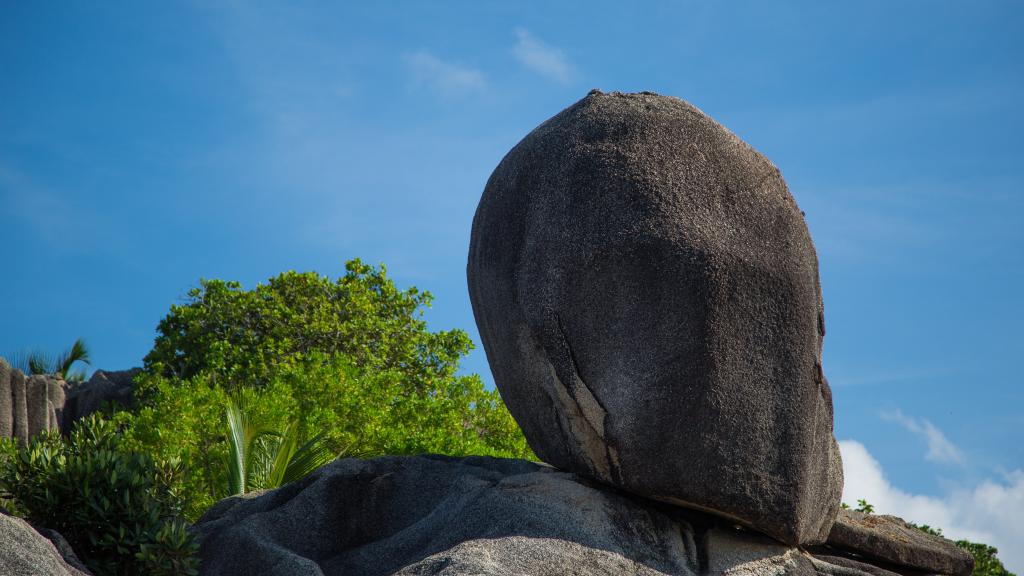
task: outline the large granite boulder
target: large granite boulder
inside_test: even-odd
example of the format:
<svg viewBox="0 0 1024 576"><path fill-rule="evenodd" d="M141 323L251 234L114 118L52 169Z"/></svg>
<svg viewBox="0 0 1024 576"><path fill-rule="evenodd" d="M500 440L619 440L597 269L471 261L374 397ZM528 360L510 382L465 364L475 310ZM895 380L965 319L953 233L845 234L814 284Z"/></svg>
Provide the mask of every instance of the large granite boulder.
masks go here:
<svg viewBox="0 0 1024 576"><path fill-rule="evenodd" d="M742 528L723 518L641 498L584 477L528 461L476 457L416 456L337 460L304 480L272 491L221 500L193 526L201 542L202 574L208 576L272 575L277 576L373 576L490 575L528 574L532 576L596 575L749 576L897 576L908 571L892 564L876 565L858 555L830 549L821 557Z"/></svg>
<svg viewBox="0 0 1024 576"><path fill-rule="evenodd" d="M834 436L831 392L820 365L824 323L816 254L802 215L775 165L720 125L682 99L646 94L593 93L537 127L506 155L488 181L474 219L468 263L469 288L477 324L498 389L538 457L559 468L586 474L639 495L719 514L791 544L822 542L827 537L838 509L842 486L842 465Z"/></svg>
<svg viewBox="0 0 1024 576"><path fill-rule="evenodd" d="M24 520L0 512L0 574L7 576L86 576L90 574L78 560L74 553L59 534L49 531L57 544L38 532Z"/></svg>

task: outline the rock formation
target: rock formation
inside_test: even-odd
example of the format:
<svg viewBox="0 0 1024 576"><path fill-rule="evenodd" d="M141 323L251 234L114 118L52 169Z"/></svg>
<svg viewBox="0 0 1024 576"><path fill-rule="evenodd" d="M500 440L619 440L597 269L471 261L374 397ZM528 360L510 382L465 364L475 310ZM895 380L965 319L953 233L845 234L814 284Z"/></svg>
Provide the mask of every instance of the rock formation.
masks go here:
<svg viewBox="0 0 1024 576"><path fill-rule="evenodd" d="M816 254L801 213L774 165L716 122L682 100L650 94L593 93L536 128L506 155L487 183L473 223L467 276L475 315L496 385L538 457L559 468L585 474L639 495L715 513L794 545L825 541L838 511L843 472L832 428L832 398L820 361L824 324Z"/></svg>
<svg viewBox="0 0 1024 576"><path fill-rule="evenodd" d="M44 430L58 429L66 433L70 431L75 422L99 410L106 402L128 408L132 406L134 386L133 379L142 369L137 368L121 371L109 371L97 370L87 382L68 383L56 375L26 375L21 371L10 366L4 359L0 357L0 437L14 437L25 443L31 437Z"/></svg>
<svg viewBox="0 0 1024 576"><path fill-rule="evenodd" d="M527 461L477 457L461 458L424 456L337 460L302 481L272 491L227 499L214 506L194 527L200 538L203 576L273 575L278 576L454 576L458 575L499 576L526 574L533 576L598 575L679 576L715 575L746 576L897 576L908 571L890 563L871 563L858 552L827 544L820 555L786 545L735 525L727 519L633 496L584 477ZM920 533L933 551L964 554L948 541ZM971 570L960 565L949 576L967 576Z"/></svg>
<svg viewBox="0 0 1024 576"><path fill-rule="evenodd" d="M902 567L932 574L970 574L973 569L973 560L968 554L945 539L928 534L896 517L884 515L872 515L850 510L841 510L828 538L828 547L848 551L881 564Z"/></svg>
<svg viewBox="0 0 1024 576"><path fill-rule="evenodd" d="M128 370L118 371L96 370L88 381L69 387L64 407L64 418L62 424L62 429L69 430L73 423L101 409L104 404L109 403L124 408L132 408L134 401L134 377L141 372L141 368L133 368Z"/></svg>
<svg viewBox="0 0 1024 576"><path fill-rule="evenodd" d="M281 489L221 500L195 524L204 575L350 576L561 575L714 576L904 576L917 574L970 575L973 560L948 540L927 534L895 518L839 510L843 470L833 432L832 397L820 363L824 319L815 252L803 217L775 166L714 121L682 100L650 94L604 94L596 91L534 130L506 156L488 181L473 224L468 273L473 308L497 386L537 455L547 463L477 457L409 456L338 460ZM109 400L131 405L133 373L96 373L89 383L56 393L43 377L26 378L0 361L0 432L22 437L54 423L58 403L66 426ZM0 555L0 569L21 560ZM50 561L53 546L35 556Z"/></svg>
<svg viewBox="0 0 1024 576"><path fill-rule="evenodd" d="M44 430L59 429L62 421L67 383L54 375L33 375L27 376L21 371L10 366L4 359L0 357L0 437L13 437L24 443L32 436Z"/></svg>
<svg viewBox="0 0 1024 576"><path fill-rule="evenodd" d="M0 512L0 573L9 576L90 576L59 534L49 531L59 543L58 545L35 530L26 521ZM68 555L66 560L64 554Z"/></svg>

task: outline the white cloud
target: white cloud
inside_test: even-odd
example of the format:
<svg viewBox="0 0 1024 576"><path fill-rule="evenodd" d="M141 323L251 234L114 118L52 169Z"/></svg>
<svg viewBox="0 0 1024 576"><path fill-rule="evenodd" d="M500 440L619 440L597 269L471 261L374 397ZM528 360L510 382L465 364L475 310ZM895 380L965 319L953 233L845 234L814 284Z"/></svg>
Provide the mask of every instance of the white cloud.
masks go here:
<svg viewBox="0 0 1024 576"><path fill-rule="evenodd" d="M863 498L874 506L876 513L894 515L915 523L941 528L946 536L952 539L966 539L991 545L999 549L999 557L1010 571L1020 573L1024 568L1024 549L1019 544L1024 541L1024 470L1015 470L999 480L987 480L972 488L954 489L943 497L912 494L893 486L885 476L880 464L871 455L863 444L851 440L839 441L845 474L843 501L852 504Z"/></svg>
<svg viewBox="0 0 1024 576"><path fill-rule="evenodd" d="M415 84L429 86L443 96L447 97L456 96L484 89L487 84L485 76L479 70L444 61L427 51L421 51L404 56L405 61L411 72Z"/></svg>
<svg viewBox="0 0 1024 576"><path fill-rule="evenodd" d="M569 83L572 73L571 67L566 57L562 51L543 42L535 37L526 30L519 27L515 32L517 36L517 41L511 52L523 66L548 78L563 84Z"/></svg>
<svg viewBox="0 0 1024 576"><path fill-rule="evenodd" d="M928 419L918 419L907 416L898 410L888 412L882 412L882 418L899 424L909 431L925 439L928 446L928 451L925 458L930 461L945 463L964 464L964 458L962 452L936 427Z"/></svg>

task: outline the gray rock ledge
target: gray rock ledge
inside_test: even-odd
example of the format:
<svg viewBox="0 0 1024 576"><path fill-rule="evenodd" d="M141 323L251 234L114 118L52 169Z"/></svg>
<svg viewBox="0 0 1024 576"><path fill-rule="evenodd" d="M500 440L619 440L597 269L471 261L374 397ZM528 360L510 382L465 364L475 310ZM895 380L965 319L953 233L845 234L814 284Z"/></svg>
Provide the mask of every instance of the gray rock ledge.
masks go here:
<svg viewBox="0 0 1024 576"><path fill-rule="evenodd" d="M633 496L580 476L528 461L477 457L416 456L337 460L300 482L273 491L222 500L193 527L201 541L202 573L207 576L275 575L280 576L431 576L528 574L532 576L594 575L687 576L727 574L737 576L891 576L890 572L850 558L813 558L810 554L712 516Z"/></svg>

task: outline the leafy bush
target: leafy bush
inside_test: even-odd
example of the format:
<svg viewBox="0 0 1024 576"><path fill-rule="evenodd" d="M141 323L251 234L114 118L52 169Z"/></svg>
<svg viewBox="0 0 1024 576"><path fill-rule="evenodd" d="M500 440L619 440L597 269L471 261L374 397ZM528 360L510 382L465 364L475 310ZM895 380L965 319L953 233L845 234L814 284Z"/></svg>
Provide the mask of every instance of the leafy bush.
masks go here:
<svg viewBox="0 0 1024 576"><path fill-rule="evenodd" d="M421 393L409 390L399 370L368 373L340 355L311 354L308 358L277 370L277 375L259 391L243 388L248 416L268 427L282 429L292 422L299 437L310 438L321 434L330 453L348 456L431 453L458 454L481 454L510 457L527 457L531 455L514 420L509 415L496 392L485 391L477 378L450 378L440 387ZM149 399L134 413L120 413L115 417L128 425L126 436L133 449L151 452L157 459L180 459L188 473L180 479L179 489L187 496L186 516L194 519L220 498L227 497L229 444L223 425L224 407L232 394L214 383L214 375L205 374L181 381L158 375L144 375L138 380L141 393Z"/></svg>
<svg viewBox="0 0 1024 576"><path fill-rule="evenodd" d="M187 496L186 517L194 518L227 493L229 445L225 429L211 424L222 420L228 397L240 391L248 395L250 417L279 430L291 424L302 439L322 436L327 449L334 454L366 456L421 453L470 454L532 458L523 435L495 391L486 391L477 375L458 375L459 361L473 346L463 330L429 332L422 311L431 301L430 293L397 289L383 267L375 268L354 260L347 263L345 275L335 281L315 273L286 272L248 291L235 282L204 280L160 322L153 350L146 357L145 372L137 378L139 405L135 412L118 414L132 448L153 454L157 459L180 458L188 472L177 487Z"/></svg>
<svg viewBox="0 0 1024 576"><path fill-rule="evenodd" d="M31 522L60 532L82 560L97 576L146 574L159 575L193 575L198 573L197 546L180 516L182 500L173 487L182 471L178 462L157 462L147 455L125 451L120 432L113 424L94 415L79 423L68 439L53 431L45 432L33 438L27 446L20 448L7 441L0 455L0 495L8 512L27 518Z"/></svg>
<svg viewBox="0 0 1024 576"><path fill-rule="evenodd" d="M981 543L977 543L964 540L959 540L955 542L959 547L969 552L975 558L975 564L973 576L1014 576L1014 574L1008 571L997 557L998 550L994 547Z"/></svg>

